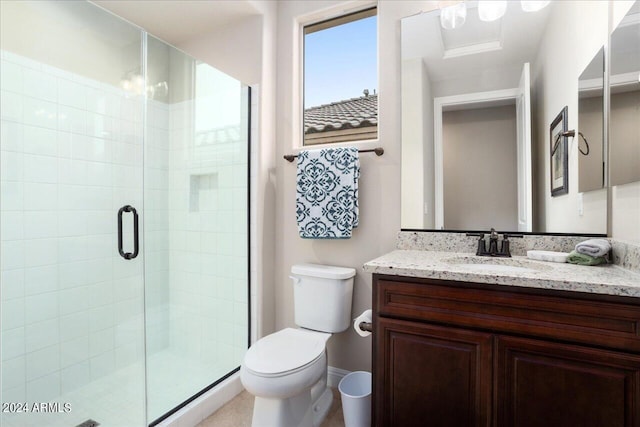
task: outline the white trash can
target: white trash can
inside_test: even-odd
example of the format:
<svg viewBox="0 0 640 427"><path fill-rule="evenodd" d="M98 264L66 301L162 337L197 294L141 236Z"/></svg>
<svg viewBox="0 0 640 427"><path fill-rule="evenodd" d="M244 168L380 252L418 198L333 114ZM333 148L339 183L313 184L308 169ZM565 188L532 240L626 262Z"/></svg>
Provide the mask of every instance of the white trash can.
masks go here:
<svg viewBox="0 0 640 427"><path fill-rule="evenodd" d="M371 427L371 403L372 377L370 372L362 371L355 371L345 376L340 382L338 386L341 396L345 427Z"/></svg>

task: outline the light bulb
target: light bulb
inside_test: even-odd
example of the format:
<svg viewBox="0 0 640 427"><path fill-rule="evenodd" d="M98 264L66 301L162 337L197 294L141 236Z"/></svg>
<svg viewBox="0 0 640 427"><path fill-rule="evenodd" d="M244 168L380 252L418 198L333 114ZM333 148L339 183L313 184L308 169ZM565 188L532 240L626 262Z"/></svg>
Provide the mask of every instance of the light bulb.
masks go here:
<svg viewBox="0 0 640 427"><path fill-rule="evenodd" d="M547 6L550 2L550 0L521 0L521 6L523 11L528 12L535 12L540 10Z"/></svg>
<svg viewBox="0 0 640 427"><path fill-rule="evenodd" d="M466 14L467 10L464 1L455 5L446 7L440 10L440 18L441 24L444 29L452 29L457 28L463 25L466 19Z"/></svg>
<svg viewBox="0 0 640 427"><path fill-rule="evenodd" d="M507 0L480 0L478 3L478 12L480 20L487 22L493 21L501 18L505 14L507 6Z"/></svg>

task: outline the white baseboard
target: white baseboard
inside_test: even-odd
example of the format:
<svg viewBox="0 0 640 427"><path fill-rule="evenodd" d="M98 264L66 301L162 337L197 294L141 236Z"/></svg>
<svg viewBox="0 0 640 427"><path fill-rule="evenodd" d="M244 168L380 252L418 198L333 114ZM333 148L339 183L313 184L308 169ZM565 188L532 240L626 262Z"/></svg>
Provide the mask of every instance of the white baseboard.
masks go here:
<svg viewBox="0 0 640 427"><path fill-rule="evenodd" d="M351 371L341 369L330 366L328 368L328 377L327 382L329 387L333 388L337 388L339 383L342 378L351 372Z"/></svg>

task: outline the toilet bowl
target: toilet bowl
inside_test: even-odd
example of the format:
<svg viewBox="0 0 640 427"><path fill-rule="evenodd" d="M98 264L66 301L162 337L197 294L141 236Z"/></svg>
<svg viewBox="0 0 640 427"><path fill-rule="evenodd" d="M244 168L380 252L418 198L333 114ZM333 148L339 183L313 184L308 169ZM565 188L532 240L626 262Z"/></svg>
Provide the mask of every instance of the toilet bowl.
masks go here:
<svg viewBox="0 0 640 427"><path fill-rule="evenodd" d="M332 396L326 384L327 364L325 345L331 334L288 328L263 338L248 350L240 370L241 380L246 390L255 396L253 426L276 426L309 427L319 425L330 408Z"/></svg>
<svg viewBox="0 0 640 427"><path fill-rule="evenodd" d="M287 328L261 339L247 351L241 369L241 374L246 389L254 395L269 398L287 398L317 383L326 371L326 359L325 344L331 334Z"/></svg>
<svg viewBox="0 0 640 427"><path fill-rule="evenodd" d="M292 266L292 278L294 285L295 322L300 328L287 328L261 338L248 349L240 369L241 381L246 390L255 396L252 427L316 427L320 425L328 412L332 403L332 393L327 384L327 364L326 343L334 332L341 332L349 328L350 322L354 269L310 264L301 264Z"/></svg>

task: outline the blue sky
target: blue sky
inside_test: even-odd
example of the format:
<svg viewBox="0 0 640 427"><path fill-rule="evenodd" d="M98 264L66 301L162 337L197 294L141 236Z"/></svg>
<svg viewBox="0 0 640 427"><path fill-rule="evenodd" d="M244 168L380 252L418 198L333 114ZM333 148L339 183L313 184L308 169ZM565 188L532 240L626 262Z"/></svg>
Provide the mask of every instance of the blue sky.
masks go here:
<svg viewBox="0 0 640 427"><path fill-rule="evenodd" d="M305 35L305 56L304 60L305 78L304 85L305 95L304 100L305 108L361 96L364 89L368 89L371 94L377 89L377 16L372 16L328 29Z"/></svg>

